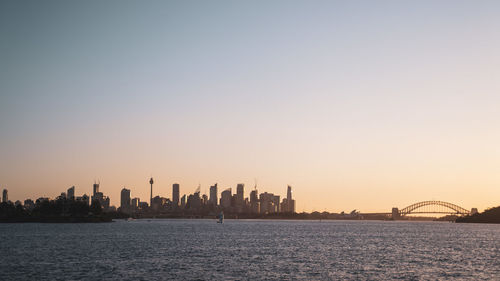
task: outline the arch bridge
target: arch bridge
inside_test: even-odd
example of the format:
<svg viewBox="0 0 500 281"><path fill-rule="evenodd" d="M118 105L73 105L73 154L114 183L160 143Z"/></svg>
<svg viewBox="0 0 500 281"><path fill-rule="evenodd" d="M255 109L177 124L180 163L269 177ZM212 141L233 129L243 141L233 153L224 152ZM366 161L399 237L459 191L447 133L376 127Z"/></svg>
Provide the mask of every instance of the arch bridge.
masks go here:
<svg viewBox="0 0 500 281"><path fill-rule="evenodd" d="M393 216L405 216L411 214L439 214L460 215L462 216L471 214L471 211L457 205L451 203L440 201L436 201L424 201L416 203L399 210L397 208L393 208L393 213L392 211Z"/></svg>

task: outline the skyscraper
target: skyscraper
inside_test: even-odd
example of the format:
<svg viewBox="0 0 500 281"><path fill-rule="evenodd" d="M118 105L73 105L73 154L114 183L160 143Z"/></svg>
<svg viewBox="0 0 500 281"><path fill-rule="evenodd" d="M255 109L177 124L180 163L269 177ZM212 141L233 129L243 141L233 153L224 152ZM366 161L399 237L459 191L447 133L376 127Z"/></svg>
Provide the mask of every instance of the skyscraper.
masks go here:
<svg viewBox="0 0 500 281"><path fill-rule="evenodd" d="M136 209L139 205L140 199L138 198L133 198L131 201L131 205L132 209Z"/></svg>
<svg viewBox="0 0 500 281"><path fill-rule="evenodd" d="M123 210L128 210L130 207L131 202L130 191L131 190L127 189L124 187L121 191L121 202L120 206L122 209Z"/></svg>
<svg viewBox="0 0 500 281"><path fill-rule="evenodd" d="M180 204L181 202L181 208L185 208L186 202L186 195L184 195L182 196L180 202L181 200Z"/></svg>
<svg viewBox="0 0 500 281"><path fill-rule="evenodd" d="M231 207L232 193L231 188L229 188L225 190L221 193L220 205L224 208L229 208Z"/></svg>
<svg viewBox="0 0 500 281"><path fill-rule="evenodd" d="M266 214L267 213L275 213L280 211L279 204L280 196L272 194L272 193L265 192L260 194L260 213Z"/></svg>
<svg viewBox="0 0 500 281"><path fill-rule="evenodd" d="M241 184L237 184L236 203L238 206L242 206L244 202L244 184L240 183Z"/></svg>
<svg viewBox="0 0 500 281"><path fill-rule="evenodd" d="M295 200L292 199L292 188L289 184L287 187L286 210L283 210L281 211L288 212L294 213L295 211Z"/></svg>
<svg viewBox="0 0 500 281"><path fill-rule="evenodd" d="M91 197L91 203L93 203L95 201L99 201L100 204L103 209L108 209L110 204L110 200L109 197L104 196L104 194L103 193L99 191L99 183L94 183L93 186L93 194Z"/></svg>
<svg viewBox="0 0 500 281"><path fill-rule="evenodd" d="M75 197L75 186L70 187L67 191L67 198L70 199L74 199Z"/></svg>
<svg viewBox="0 0 500 281"><path fill-rule="evenodd" d="M3 192L2 201L3 203L7 203L8 201L8 193L7 189L4 189Z"/></svg>
<svg viewBox="0 0 500 281"><path fill-rule="evenodd" d="M172 202L174 206L174 207L178 207L179 205L180 187L178 183L174 183L172 187Z"/></svg>
<svg viewBox="0 0 500 281"><path fill-rule="evenodd" d="M259 213L260 211L260 203L258 199L258 193L257 189L253 189L250 194L250 198L251 212L254 213Z"/></svg>
<svg viewBox="0 0 500 281"><path fill-rule="evenodd" d="M93 186L93 196L96 196L96 193L99 193L99 183L94 183Z"/></svg>
<svg viewBox="0 0 500 281"><path fill-rule="evenodd" d="M213 206L217 206L218 205L217 203L218 199L217 196L218 192L217 183L215 185L211 186L210 187L210 194L209 201Z"/></svg>

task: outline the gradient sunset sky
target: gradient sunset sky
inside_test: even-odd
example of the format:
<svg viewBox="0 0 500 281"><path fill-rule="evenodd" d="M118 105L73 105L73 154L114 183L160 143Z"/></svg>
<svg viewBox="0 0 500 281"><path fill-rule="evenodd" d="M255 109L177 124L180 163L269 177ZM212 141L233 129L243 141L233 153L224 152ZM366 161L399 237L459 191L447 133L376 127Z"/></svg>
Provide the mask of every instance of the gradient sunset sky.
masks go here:
<svg viewBox="0 0 500 281"><path fill-rule="evenodd" d="M214 1L1 1L0 7L0 188L8 188L11 201L44 196L53 197L75 184L77 195L90 194L94 180L100 180L102 190L118 207L120 191L124 186L131 189L132 197L149 198L148 177L155 177L155 194L171 198L171 184L178 181L182 194L192 193L200 183L201 191L208 193L209 186L217 182L220 190L245 182L247 197L257 178L259 192L269 191L285 197L287 184L292 184L298 211L339 211L389 212L392 207L402 208L415 202L434 199L451 202L466 208L500 206L500 1L448 1Z"/></svg>

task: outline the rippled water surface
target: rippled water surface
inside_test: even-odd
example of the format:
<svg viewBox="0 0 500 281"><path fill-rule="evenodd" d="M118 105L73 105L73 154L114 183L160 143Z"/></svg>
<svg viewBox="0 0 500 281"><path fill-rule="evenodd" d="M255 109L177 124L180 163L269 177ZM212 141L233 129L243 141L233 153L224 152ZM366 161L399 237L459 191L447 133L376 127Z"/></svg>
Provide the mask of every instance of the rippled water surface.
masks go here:
<svg viewBox="0 0 500 281"><path fill-rule="evenodd" d="M406 280L435 280L439 279L500 280L500 225L461 224L429 222L317 221L258 221L228 220L222 225L212 220L137 220L132 222L121 221L105 224L0 224L0 279L7 280L228 280L292 279L297 280L375 280L401 279Z"/></svg>

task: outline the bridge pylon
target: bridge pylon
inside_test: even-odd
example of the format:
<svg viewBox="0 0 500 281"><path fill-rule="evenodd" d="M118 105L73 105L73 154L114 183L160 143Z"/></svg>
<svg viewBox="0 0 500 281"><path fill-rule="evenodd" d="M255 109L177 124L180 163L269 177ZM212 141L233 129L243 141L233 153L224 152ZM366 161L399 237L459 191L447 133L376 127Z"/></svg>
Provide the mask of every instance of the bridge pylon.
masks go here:
<svg viewBox="0 0 500 281"><path fill-rule="evenodd" d="M395 220L400 218L400 213L398 208L397 207L393 207L395 208L392 208L392 219Z"/></svg>

